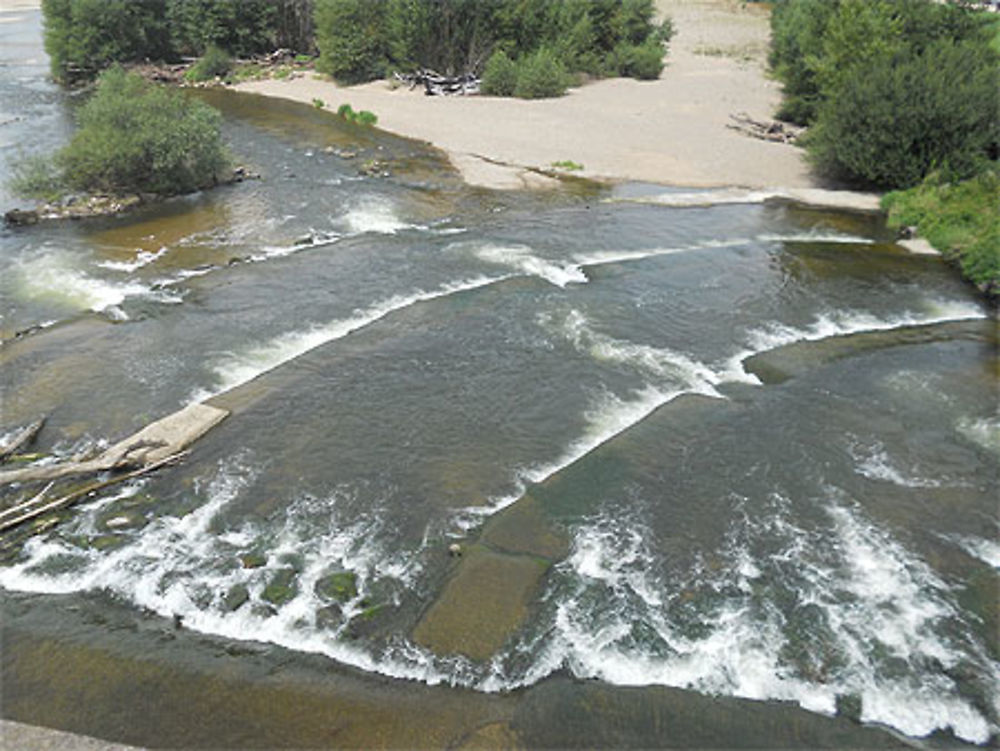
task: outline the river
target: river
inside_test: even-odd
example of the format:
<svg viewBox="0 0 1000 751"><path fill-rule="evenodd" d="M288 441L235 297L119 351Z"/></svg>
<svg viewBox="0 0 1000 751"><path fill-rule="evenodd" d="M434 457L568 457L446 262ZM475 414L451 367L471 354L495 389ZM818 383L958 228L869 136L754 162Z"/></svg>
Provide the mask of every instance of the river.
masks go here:
<svg viewBox="0 0 1000 751"><path fill-rule="evenodd" d="M517 692L561 674L615 686L669 686L704 695L788 702L824 716L853 704L861 719L905 734L986 743L998 732L1000 681L997 632L998 510L997 326L983 300L939 259L906 254L877 217L768 202L688 206L683 192L652 185L573 185L550 193L499 193L465 188L436 151L307 107L223 91L198 94L222 111L233 152L263 178L165 202L124 216L0 231L2 430L49 414L38 450L64 457L124 436L190 402L206 400L233 413L182 464L86 501L38 536L9 538L0 581L6 603L22 612L54 602L96 602L233 643L262 643L384 676L487 692ZM37 11L0 25L0 142L4 156L53 148L69 136L75 96L48 84ZM73 624L74 639L100 640L101 623ZM154 656L165 648L151 635L137 650ZM360 174L372 159L386 176Z"/></svg>

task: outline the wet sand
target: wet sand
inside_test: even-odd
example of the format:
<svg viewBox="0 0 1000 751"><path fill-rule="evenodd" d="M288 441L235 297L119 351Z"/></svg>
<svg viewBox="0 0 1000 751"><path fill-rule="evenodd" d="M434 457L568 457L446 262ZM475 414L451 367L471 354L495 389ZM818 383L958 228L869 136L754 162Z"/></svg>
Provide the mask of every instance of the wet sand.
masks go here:
<svg viewBox="0 0 1000 751"><path fill-rule="evenodd" d="M667 65L658 81L615 79L592 82L556 99L530 101L488 97L430 97L383 81L345 88L311 74L288 80L267 80L240 84L237 89L307 102L320 98L331 111L346 102L356 110L367 109L379 115L378 127L443 148L468 183L495 188L536 187L546 180L532 170L550 170L553 162L568 160L583 164L584 170L572 174L598 179L636 181L693 187L808 188L821 186L803 159L802 151L794 146L752 139L726 127L732 114L745 113L762 120L771 117L780 99L780 85L765 74L769 22L766 10L728 0L658 0L660 11L673 19L676 31L667 56Z"/></svg>

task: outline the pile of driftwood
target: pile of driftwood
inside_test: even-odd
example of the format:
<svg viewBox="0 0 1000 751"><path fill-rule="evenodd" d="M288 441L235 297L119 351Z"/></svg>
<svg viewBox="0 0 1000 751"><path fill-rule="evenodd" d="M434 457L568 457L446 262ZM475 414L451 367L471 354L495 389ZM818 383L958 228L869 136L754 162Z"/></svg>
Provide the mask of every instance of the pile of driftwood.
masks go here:
<svg viewBox="0 0 1000 751"><path fill-rule="evenodd" d="M0 533L44 514L64 508L107 487L142 476L183 459L187 454L186 447L224 419L229 412L197 402L148 425L137 433L111 446L94 457L82 456L58 463L29 465L21 468L0 471L0 488L10 486L29 487L33 484L48 483L30 498L0 511ZM32 443L44 425L44 418L15 432L9 441L0 446L0 464ZM63 480L70 480L75 485L59 494L53 494L54 485ZM98 479L80 486L79 479L98 474Z"/></svg>
<svg viewBox="0 0 1000 751"><path fill-rule="evenodd" d="M480 93L480 78L471 73L450 77L441 75L430 69L423 69L411 74L394 73L394 79L408 85L411 90L420 85L424 87L425 94L429 96L446 95L471 95Z"/></svg>
<svg viewBox="0 0 1000 751"><path fill-rule="evenodd" d="M762 140L781 143L794 143L801 135L805 129L774 120L762 121L753 119L747 113L740 113L729 117L734 122L727 124L727 127L748 136Z"/></svg>

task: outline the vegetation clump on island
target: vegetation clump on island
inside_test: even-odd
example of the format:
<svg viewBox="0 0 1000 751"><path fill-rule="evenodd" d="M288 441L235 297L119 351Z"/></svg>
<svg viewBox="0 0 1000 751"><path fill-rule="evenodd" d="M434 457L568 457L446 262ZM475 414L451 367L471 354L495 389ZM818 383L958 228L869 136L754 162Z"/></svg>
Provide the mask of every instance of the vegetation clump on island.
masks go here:
<svg viewBox="0 0 1000 751"><path fill-rule="evenodd" d="M178 91L149 83L137 75L115 66L101 74L92 97L77 112L78 129L69 144L50 157L31 157L15 167L11 188L16 194L52 202L72 192L118 195L150 194L171 195L189 192L220 183L232 166L221 136L221 115L213 108Z"/></svg>
<svg viewBox="0 0 1000 751"><path fill-rule="evenodd" d="M347 84L373 80L401 70L434 69L450 74L469 73L483 76L483 93L528 98L558 96L584 76L656 79L662 70L665 47L673 32L669 21L656 22L654 0L326 0L151 0L142 3L123 0L43 0L46 51L50 54L53 77L68 84L91 79L111 63L174 62L193 55L201 58L184 77L193 82L228 76L254 75L236 66L234 58L265 54L280 48L307 56L318 50L317 70Z"/></svg>
<svg viewBox="0 0 1000 751"><path fill-rule="evenodd" d="M947 256L958 261L965 275L993 297L1000 293L1000 240L996 218L1000 201L998 158L1000 154L1000 21L995 14L974 10L959 3L938 3L927 0L777 0L772 13L771 67L784 85L784 101L777 116L810 127L802 140L816 169L829 176L856 185L894 191L884 199L893 225L913 225Z"/></svg>
<svg viewBox="0 0 1000 751"><path fill-rule="evenodd" d="M483 93L528 98L558 96L582 74L599 77L616 76L656 79L662 70L666 44L673 32L669 21L656 23L654 0L450 0L446 2L415 2L404 0L374 3L366 0L315 0L315 35L319 54L317 69L346 84L378 79L397 69L432 68L446 73L483 72Z"/></svg>

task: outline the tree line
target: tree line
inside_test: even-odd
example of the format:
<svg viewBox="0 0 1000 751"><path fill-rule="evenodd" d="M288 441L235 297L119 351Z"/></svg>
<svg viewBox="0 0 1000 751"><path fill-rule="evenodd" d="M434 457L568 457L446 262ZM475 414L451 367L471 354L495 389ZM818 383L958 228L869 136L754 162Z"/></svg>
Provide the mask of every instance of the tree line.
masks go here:
<svg viewBox="0 0 1000 751"><path fill-rule="evenodd" d="M55 79L66 82L92 78L114 62L171 61L217 49L234 56L247 56L281 47L300 53L318 52L317 69L346 84L378 79L396 70L433 69L445 74L483 73L486 93L538 96L560 94L576 75L657 78L662 70L665 45L672 33L669 21L656 21L654 0L43 0L46 45Z"/></svg>
<svg viewBox="0 0 1000 751"><path fill-rule="evenodd" d="M313 0L42 0L45 48L50 57L52 74L57 81L68 83L92 79L111 64L148 61L167 62L202 55L211 45L238 57L273 51L278 47L307 51L313 47Z"/></svg>

